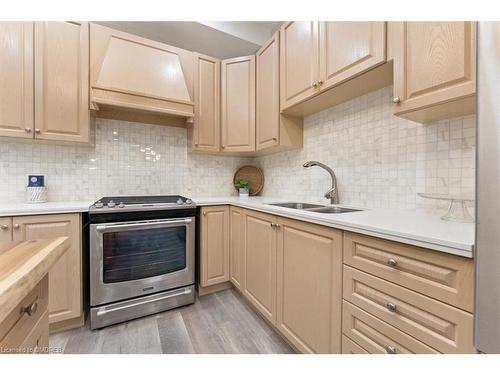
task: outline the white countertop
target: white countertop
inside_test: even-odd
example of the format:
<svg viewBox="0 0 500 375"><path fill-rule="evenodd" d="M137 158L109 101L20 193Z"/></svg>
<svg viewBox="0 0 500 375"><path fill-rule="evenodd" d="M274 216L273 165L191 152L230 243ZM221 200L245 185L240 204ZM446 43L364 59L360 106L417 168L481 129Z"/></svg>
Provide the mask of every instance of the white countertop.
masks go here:
<svg viewBox="0 0 500 375"><path fill-rule="evenodd" d="M473 257L474 239L474 224L445 221L441 220L439 216L408 210L368 209L356 212L337 214L327 214L317 213L268 205L267 203L287 202L287 200L264 197L252 197L248 198L230 197L200 198L192 198L198 206L229 204L291 218L382 238L467 257ZM89 207L94 202L88 201L77 201L73 202L50 202L37 204L15 203L0 204L0 216L11 216L81 212L87 212Z"/></svg>

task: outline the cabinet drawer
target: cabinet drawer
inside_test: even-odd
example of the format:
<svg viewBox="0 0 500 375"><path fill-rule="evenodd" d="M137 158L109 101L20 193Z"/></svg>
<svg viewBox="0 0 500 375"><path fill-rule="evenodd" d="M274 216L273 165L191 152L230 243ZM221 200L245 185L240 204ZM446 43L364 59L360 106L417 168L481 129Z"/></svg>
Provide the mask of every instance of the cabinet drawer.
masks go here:
<svg viewBox="0 0 500 375"><path fill-rule="evenodd" d="M436 349L443 353L475 353L472 343L473 337L473 316L468 313L397 285L344 265L343 298L397 328Z"/></svg>
<svg viewBox="0 0 500 375"><path fill-rule="evenodd" d="M368 313L353 305L345 301L343 303L343 333L349 338L364 349L369 353L374 354L437 354L437 351L399 330Z"/></svg>
<svg viewBox="0 0 500 375"><path fill-rule="evenodd" d="M48 302L48 278L46 275L24 299L20 302L0 325L0 347L5 348L19 348L28 336L36 324L47 310ZM33 306L31 315L24 310L30 306Z"/></svg>
<svg viewBox="0 0 500 375"><path fill-rule="evenodd" d="M36 324L20 346L22 349L23 353L29 354L34 353L32 354L48 353L49 341L49 325L48 310L45 310L39 321Z"/></svg>
<svg viewBox="0 0 500 375"><path fill-rule="evenodd" d="M344 335L342 335L342 354L369 354L367 351L357 344Z"/></svg>
<svg viewBox="0 0 500 375"><path fill-rule="evenodd" d="M398 284L470 312L473 312L473 263L472 259L441 253L417 247L348 232L344 232L344 263L374 275Z"/></svg>

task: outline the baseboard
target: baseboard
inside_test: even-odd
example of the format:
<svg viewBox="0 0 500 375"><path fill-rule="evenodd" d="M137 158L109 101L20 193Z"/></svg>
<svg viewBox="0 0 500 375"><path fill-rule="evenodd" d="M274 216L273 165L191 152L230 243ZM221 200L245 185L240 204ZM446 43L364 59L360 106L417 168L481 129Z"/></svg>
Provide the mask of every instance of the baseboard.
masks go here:
<svg viewBox="0 0 500 375"><path fill-rule="evenodd" d="M219 284L211 285L212 286L202 287L201 285L197 285L198 295L201 296L213 293L232 288L233 287L232 283L228 281L229 282L224 282Z"/></svg>

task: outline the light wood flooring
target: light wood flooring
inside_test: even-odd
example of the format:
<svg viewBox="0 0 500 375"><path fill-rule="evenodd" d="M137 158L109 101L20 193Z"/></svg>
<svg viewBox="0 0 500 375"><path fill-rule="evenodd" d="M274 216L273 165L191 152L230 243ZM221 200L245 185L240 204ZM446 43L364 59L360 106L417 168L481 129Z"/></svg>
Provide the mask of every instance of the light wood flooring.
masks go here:
<svg viewBox="0 0 500 375"><path fill-rule="evenodd" d="M238 354L255 354L259 353L276 354L294 353L291 347L274 331L270 328L264 320L251 309L237 292L231 289L200 297L195 304L93 331L87 326L50 335L50 347L62 348L63 353L127 353L144 354L148 353L185 354L192 353L215 354L229 353Z"/></svg>

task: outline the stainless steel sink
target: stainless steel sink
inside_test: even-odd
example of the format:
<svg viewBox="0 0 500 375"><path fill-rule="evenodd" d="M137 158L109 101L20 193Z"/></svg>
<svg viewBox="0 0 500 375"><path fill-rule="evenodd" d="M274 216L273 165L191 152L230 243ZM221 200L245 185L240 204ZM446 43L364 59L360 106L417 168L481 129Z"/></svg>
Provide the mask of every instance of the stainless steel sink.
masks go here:
<svg viewBox="0 0 500 375"><path fill-rule="evenodd" d="M269 205L287 208L298 209L304 210L307 209L318 208L322 208L326 206L315 204L304 203L296 202L291 202L289 203L269 203Z"/></svg>
<svg viewBox="0 0 500 375"><path fill-rule="evenodd" d="M331 214L344 213L355 212L360 211L362 210L355 209L345 208L333 206L323 206L325 207L308 209L307 211L311 212L322 213L327 213Z"/></svg>

